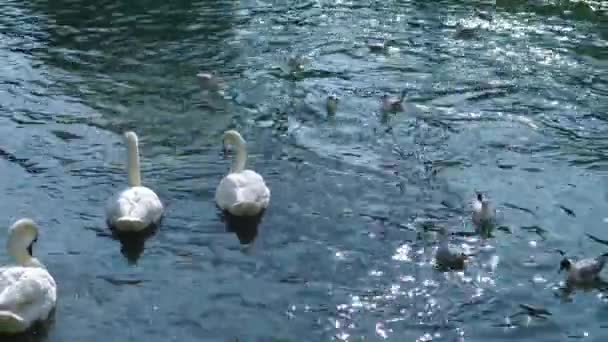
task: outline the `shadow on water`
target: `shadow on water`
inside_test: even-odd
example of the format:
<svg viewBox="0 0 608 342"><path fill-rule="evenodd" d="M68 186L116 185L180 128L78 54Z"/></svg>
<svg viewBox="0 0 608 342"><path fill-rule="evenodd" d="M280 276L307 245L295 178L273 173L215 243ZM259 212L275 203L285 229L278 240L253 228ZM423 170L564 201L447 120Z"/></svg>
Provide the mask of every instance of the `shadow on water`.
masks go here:
<svg viewBox="0 0 608 342"><path fill-rule="evenodd" d="M265 210L255 216L245 217L233 215L226 211L220 211L221 218L225 225L226 231L235 233L241 245L248 245L253 243L257 236L259 226L265 213Z"/></svg>
<svg viewBox="0 0 608 342"><path fill-rule="evenodd" d="M56 308L51 311L49 316L47 320L41 321L36 322L34 325L24 332L16 334L12 334L8 335L0 334L0 341L5 342L39 342L46 341L49 333L55 324L55 320Z"/></svg>
<svg viewBox="0 0 608 342"><path fill-rule="evenodd" d="M146 240L154 235L158 230L161 224L160 221L158 225L151 225L141 232L132 233L132 232L127 233L119 232L111 226L109 227L112 233L112 238L119 241L121 245L121 252L130 264L136 264L138 260L143 253L145 248L145 244Z"/></svg>

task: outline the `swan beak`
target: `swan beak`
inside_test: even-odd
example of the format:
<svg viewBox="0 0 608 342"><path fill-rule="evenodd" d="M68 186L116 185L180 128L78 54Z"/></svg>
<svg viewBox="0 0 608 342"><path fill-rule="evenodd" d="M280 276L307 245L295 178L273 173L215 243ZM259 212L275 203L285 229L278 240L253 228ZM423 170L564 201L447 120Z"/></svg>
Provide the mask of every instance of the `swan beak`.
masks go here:
<svg viewBox="0 0 608 342"><path fill-rule="evenodd" d="M30 256L33 256L33 243L32 243L28 246L27 251L28 251Z"/></svg>

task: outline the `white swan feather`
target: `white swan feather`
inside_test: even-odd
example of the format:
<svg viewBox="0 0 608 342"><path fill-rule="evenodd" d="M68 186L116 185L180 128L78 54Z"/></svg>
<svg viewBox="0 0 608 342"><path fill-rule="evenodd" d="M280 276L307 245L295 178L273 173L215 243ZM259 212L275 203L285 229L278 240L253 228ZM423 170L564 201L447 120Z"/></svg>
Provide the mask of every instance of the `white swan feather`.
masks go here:
<svg viewBox="0 0 608 342"><path fill-rule="evenodd" d="M106 217L109 225L121 232L136 232L141 231L153 225L158 224L163 214L164 209L161 201L154 191L146 187L141 185L140 164L139 160L138 139L136 134L130 131L125 134L128 147L128 171L129 187L110 198L106 207Z"/></svg>
<svg viewBox="0 0 608 342"><path fill-rule="evenodd" d="M223 178L217 188L215 198L217 206L235 216L254 216L259 214L268 206L270 198L270 191L266 185L262 176L252 170L244 170L247 158L246 146L246 142L238 132L234 130L229 130L224 133L223 141L224 145L229 144L234 146L236 150L236 156L232 166L228 175Z"/></svg>
<svg viewBox="0 0 608 342"><path fill-rule="evenodd" d="M37 241L38 231L36 224L31 219L20 219L9 228L8 250L18 264L0 268L0 332L12 334L22 332L30 328L35 322L47 320L56 304L57 294L56 283L42 263L32 256L33 244Z"/></svg>

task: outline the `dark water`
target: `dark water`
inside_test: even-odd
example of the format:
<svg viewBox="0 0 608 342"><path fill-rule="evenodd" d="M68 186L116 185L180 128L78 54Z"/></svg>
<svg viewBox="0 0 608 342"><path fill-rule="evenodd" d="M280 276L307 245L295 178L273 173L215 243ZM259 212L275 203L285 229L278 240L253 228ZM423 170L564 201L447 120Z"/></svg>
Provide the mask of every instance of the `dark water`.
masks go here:
<svg viewBox="0 0 608 342"><path fill-rule="evenodd" d="M59 283L59 300L55 320L44 341L437 341L576 340L605 341L608 336L608 298L600 291L576 292L566 299L559 297L558 247L577 257L599 255L607 248L584 237L586 232L608 239L606 179L608 168L608 5L601 1L237 1L30 1L4 1L0 7L0 157L3 226L24 215L36 219L43 229L37 253ZM273 195L253 246L244 253L235 234L226 231L213 202L214 189L229 167L221 152L220 135L228 128L238 128L250 144L250 164L266 178ZM107 198L125 185L123 131L134 128L140 136L144 183L157 191L168 209L161 228L130 261L104 225L103 207ZM457 231L472 231L467 205L475 190L485 191L497 205L502 227L491 238L455 237L452 242L476 253L464 273L440 273L433 268L432 258L438 237L424 227L442 225ZM229 86L224 97L202 94L194 74L200 71L217 71ZM388 116L380 114L378 98L384 93L396 94L407 88L406 112ZM341 97L339 111L333 119L324 115L325 98L330 91ZM378 53L367 49L367 39L391 39L391 49ZM523 314L520 303L546 309L553 314L544 319ZM291 74L287 67L290 56L305 56L304 70Z"/></svg>

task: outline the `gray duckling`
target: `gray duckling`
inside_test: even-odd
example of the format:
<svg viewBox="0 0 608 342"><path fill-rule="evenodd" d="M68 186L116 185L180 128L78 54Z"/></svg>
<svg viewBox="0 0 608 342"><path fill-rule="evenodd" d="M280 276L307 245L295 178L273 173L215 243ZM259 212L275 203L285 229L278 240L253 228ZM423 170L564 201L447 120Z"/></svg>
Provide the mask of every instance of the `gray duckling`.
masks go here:
<svg viewBox="0 0 608 342"><path fill-rule="evenodd" d="M495 211L492 207L490 202L481 192L477 192L476 196L472 202L472 219L473 223L477 229L481 228L485 225L493 222L495 217Z"/></svg>
<svg viewBox="0 0 608 342"><path fill-rule="evenodd" d="M566 283L569 286L589 285L600 280L599 276L608 259L608 253L606 253L594 258L587 258L574 262L565 256L560 263L560 268L558 272L564 270L567 272ZM565 254L561 251L558 251L563 255Z"/></svg>
<svg viewBox="0 0 608 342"><path fill-rule="evenodd" d="M449 236L445 228L440 228L440 243L435 256L435 260L438 267L446 269L462 270L465 266L465 261L467 260L468 256L462 252L456 251L450 248L449 243Z"/></svg>
<svg viewBox="0 0 608 342"><path fill-rule="evenodd" d="M217 76L213 73L201 72L196 75L199 80L200 86L203 91L209 91L222 93L225 86L224 82Z"/></svg>
<svg viewBox="0 0 608 342"><path fill-rule="evenodd" d="M328 116L329 115L333 115L337 112L337 108L339 101L338 97L334 94L330 94L327 98L326 107Z"/></svg>
<svg viewBox="0 0 608 342"><path fill-rule="evenodd" d="M382 95L381 99L382 103L382 112L387 113L395 113L403 111L403 102L405 98L406 92L404 89L401 93L399 98L393 98L386 94Z"/></svg>

